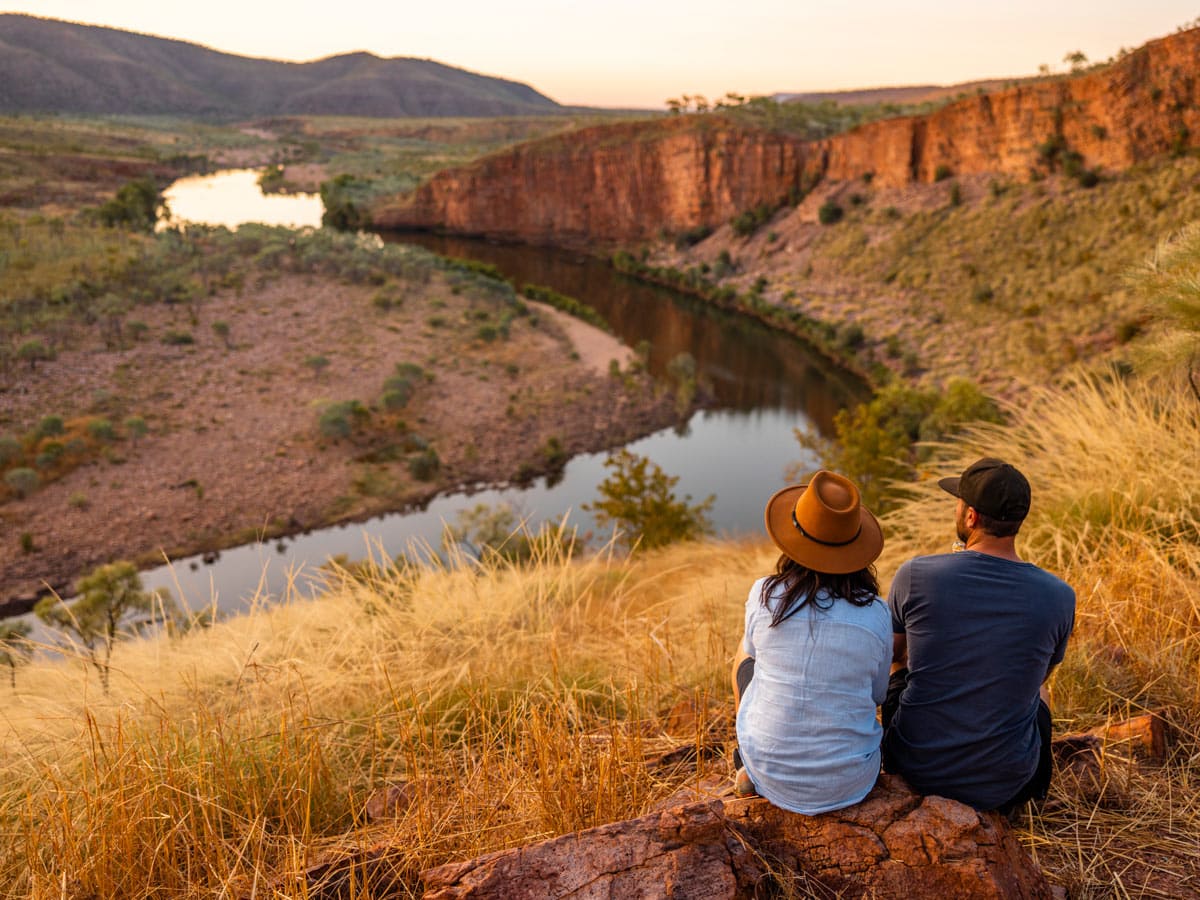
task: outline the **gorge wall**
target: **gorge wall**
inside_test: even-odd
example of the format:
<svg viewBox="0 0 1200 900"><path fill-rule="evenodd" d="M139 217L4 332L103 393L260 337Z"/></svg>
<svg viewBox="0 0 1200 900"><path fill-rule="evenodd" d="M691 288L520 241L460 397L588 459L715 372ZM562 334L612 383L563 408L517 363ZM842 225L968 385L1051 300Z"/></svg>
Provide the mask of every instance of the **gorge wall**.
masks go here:
<svg viewBox="0 0 1200 900"><path fill-rule="evenodd" d="M1200 146L1200 28L1150 42L1110 65L1072 78L1049 79L956 101L928 115L881 120L821 141L805 141L781 134L743 128L718 115L689 116L595 127L522 145L438 174L412 194L380 202L371 213L375 226L387 229L443 229L449 232L559 245L631 243L700 226L716 226L759 203L774 203L822 179L851 180L870 174L878 185L891 186L933 181L940 174L965 175L991 173L1023 179L1048 167L1039 148L1053 139L1060 148L1082 154L1084 165L1112 172L1156 156Z"/></svg>

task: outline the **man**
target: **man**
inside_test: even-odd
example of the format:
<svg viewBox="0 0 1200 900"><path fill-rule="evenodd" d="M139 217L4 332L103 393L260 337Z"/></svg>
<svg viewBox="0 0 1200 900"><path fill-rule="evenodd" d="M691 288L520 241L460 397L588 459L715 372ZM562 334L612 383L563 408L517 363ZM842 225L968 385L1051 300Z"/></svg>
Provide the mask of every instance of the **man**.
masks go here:
<svg viewBox="0 0 1200 900"><path fill-rule="evenodd" d="M888 593L893 625L893 672L883 710L885 769L902 775L919 793L946 796L982 810L997 809L1007 814L1032 798L1044 799L1051 775L1050 740L1051 721L1044 684L1062 658L1074 623L1075 592L1057 577L1018 557L1014 539L1029 510L1031 495L1028 481L1016 468L998 459L984 458L969 466L959 477L942 478L938 485L957 498L956 529L965 551L914 558L901 566Z"/></svg>

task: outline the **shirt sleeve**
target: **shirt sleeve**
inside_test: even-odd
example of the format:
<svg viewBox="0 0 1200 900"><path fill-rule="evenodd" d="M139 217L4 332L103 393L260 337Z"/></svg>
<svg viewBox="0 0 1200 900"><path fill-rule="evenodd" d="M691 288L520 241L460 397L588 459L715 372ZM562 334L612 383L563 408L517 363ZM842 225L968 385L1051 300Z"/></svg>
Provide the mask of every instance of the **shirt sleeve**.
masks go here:
<svg viewBox="0 0 1200 900"><path fill-rule="evenodd" d="M892 658L892 646L885 635L881 642L881 649L877 669L873 677L872 690L873 703L878 706L882 705L886 698L890 675L890 669ZM881 597L880 601L881 607L884 603Z"/></svg>
<svg viewBox="0 0 1200 900"><path fill-rule="evenodd" d="M1048 668L1052 668L1062 662L1065 656L1068 640L1073 631L1075 615L1075 595L1072 589L1071 594L1070 607L1071 613L1069 619L1062 631L1048 665Z"/></svg>
<svg viewBox="0 0 1200 900"><path fill-rule="evenodd" d="M753 641L753 628L757 613L761 606L761 599L762 581L760 578L751 588L745 606L745 615L743 645L744 652L753 658L757 655Z"/></svg>
<svg viewBox="0 0 1200 900"><path fill-rule="evenodd" d="M891 614L892 633L901 634L906 632L904 621L904 607L909 595L911 582L910 569L910 562L906 562L897 571L890 588L888 598L888 604Z"/></svg>

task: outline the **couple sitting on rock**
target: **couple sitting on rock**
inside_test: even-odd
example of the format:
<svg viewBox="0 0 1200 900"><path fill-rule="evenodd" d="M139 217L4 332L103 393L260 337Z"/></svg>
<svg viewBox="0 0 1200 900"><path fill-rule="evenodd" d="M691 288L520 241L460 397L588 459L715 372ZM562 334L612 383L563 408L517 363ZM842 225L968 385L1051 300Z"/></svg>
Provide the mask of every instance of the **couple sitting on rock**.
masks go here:
<svg viewBox="0 0 1200 900"><path fill-rule="evenodd" d="M1009 813L1032 798L1044 798L1050 779L1050 714L1043 685L1063 656L1074 621L1075 593L1065 582L1017 556L1013 541L1031 505L1029 482L1012 465L988 457L938 484L957 499L955 524L964 551L915 558L900 566L884 604L872 565L884 545L880 526L849 479L822 470L806 484L787 487L767 501L766 529L782 553L775 573L754 583L746 605L743 651L733 665L739 765L735 786L739 794L757 793L781 808L812 816L858 803L871 791L881 768L903 776L917 792L951 798L980 809Z"/></svg>

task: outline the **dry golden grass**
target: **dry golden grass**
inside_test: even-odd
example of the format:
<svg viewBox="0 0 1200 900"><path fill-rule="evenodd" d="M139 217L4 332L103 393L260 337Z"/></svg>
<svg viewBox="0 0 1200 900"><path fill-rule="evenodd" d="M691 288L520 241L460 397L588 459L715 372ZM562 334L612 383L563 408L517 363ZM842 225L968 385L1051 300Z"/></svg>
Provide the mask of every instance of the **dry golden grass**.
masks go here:
<svg viewBox="0 0 1200 900"><path fill-rule="evenodd" d="M23 669L0 717L4 765L0 790L0 882L11 897L271 896L304 896L295 875L334 851L388 841L390 863L414 892L422 868L640 813L688 776L648 770L645 755L695 738L711 725L729 733L727 666L740 635L742 603L751 580L769 569L775 555L763 544L705 543L627 559L606 554L574 561L552 550L527 568L467 564L339 574L319 601L292 600L204 630L118 648L111 696L103 696L81 663L42 660ZM1168 707L1177 731L1170 760L1151 767L1110 754L1097 783L1060 778L1044 811L1030 814L1022 834L1045 868L1076 897L1180 897L1200 895L1200 739L1200 474L1196 470L1200 410L1182 385L1089 382L1063 392L1034 390L1007 426L977 431L944 452L935 470L950 471L983 452L1004 455L1027 471L1035 487L1035 507L1019 544L1026 555L1070 580L1079 596L1077 631L1053 689L1058 729L1071 731L1144 709ZM883 580L909 555L948 547L952 506L930 478L888 521ZM403 785L404 808L393 821L370 823L360 814L369 793L387 784ZM666 737L667 712L681 699L693 699L703 713L692 734Z"/></svg>

